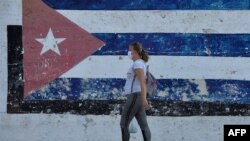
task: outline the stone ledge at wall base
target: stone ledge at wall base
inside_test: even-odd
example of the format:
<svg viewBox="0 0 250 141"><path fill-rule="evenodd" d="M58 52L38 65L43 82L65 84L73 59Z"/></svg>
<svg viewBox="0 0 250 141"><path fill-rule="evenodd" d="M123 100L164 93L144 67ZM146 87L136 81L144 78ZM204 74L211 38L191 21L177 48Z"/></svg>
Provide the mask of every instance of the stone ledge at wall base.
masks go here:
<svg viewBox="0 0 250 141"><path fill-rule="evenodd" d="M121 140L121 136L119 123L120 119L120 115L73 115L69 113L65 114L12 114L0 113L0 131L1 141L56 141L54 140L67 141L71 140L74 141L116 141ZM147 118L152 134L152 141L191 141L199 139L199 141L223 141L223 126L226 124L250 124L250 118L242 116L186 116L180 117L164 116L148 116ZM140 131L135 134L131 134L131 141L142 141L143 139Z"/></svg>

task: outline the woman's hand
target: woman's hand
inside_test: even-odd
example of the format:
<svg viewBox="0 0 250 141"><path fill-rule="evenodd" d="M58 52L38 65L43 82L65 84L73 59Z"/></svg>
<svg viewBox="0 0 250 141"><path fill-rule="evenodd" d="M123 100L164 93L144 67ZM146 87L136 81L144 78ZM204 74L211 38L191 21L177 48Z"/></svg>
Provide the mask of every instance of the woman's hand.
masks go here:
<svg viewBox="0 0 250 141"><path fill-rule="evenodd" d="M150 108L149 104L148 103L147 99L143 98L142 102L143 106L143 107L145 110L149 110Z"/></svg>

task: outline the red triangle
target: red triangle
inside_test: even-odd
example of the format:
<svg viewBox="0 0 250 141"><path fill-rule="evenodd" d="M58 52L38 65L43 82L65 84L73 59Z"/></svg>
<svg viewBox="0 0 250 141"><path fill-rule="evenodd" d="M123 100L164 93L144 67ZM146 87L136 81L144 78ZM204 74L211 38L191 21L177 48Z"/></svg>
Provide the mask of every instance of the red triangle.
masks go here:
<svg viewBox="0 0 250 141"><path fill-rule="evenodd" d="M33 91L38 89L57 78L64 73L73 67L100 48L104 45L104 42L98 39L74 23L69 20L59 13L49 7L40 0L23 0L23 26L24 60L23 58L24 66L24 81L25 79L24 88L24 97L28 96ZM61 55L51 50L44 52L46 53L41 54L44 45L37 41L37 39L46 38L49 31L50 28L55 38L65 38L65 40L57 44Z"/></svg>

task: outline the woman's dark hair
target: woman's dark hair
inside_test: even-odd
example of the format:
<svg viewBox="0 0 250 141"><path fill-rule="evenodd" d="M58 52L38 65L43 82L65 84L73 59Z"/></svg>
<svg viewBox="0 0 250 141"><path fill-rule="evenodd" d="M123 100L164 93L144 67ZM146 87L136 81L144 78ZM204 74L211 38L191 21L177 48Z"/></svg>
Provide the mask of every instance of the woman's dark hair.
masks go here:
<svg viewBox="0 0 250 141"><path fill-rule="evenodd" d="M141 59L145 61L146 62L148 62L149 58L148 54L142 46L142 44L138 42L133 42L135 43L131 43L130 45L133 49L134 50L140 55Z"/></svg>

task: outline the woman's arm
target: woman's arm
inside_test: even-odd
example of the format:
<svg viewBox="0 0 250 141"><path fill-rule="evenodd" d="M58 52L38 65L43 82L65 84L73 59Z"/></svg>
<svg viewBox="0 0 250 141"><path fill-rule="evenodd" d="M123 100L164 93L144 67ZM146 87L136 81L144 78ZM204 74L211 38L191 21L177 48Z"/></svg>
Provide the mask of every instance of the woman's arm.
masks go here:
<svg viewBox="0 0 250 141"><path fill-rule="evenodd" d="M137 77L139 80L141 88L142 98L143 105L145 109L145 110L149 109L149 107L146 96L147 96L147 93L146 82L143 69L135 69L135 73Z"/></svg>

